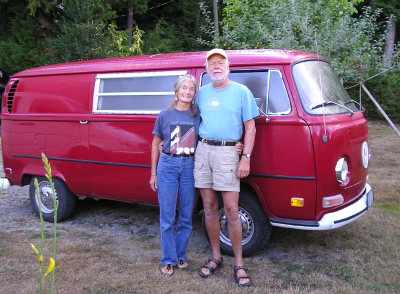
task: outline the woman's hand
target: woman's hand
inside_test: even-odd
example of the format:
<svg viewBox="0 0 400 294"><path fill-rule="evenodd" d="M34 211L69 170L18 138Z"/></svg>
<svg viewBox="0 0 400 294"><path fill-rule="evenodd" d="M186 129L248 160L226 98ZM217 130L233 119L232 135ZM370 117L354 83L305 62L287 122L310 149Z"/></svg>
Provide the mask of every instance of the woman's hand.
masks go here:
<svg viewBox="0 0 400 294"><path fill-rule="evenodd" d="M151 189L156 192L157 190L157 176L155 175L151 175L150 182Z"/></svg>
<svg viewBox="0 0 400 294"><path fill-rule="evenodd" d="M235 150L236 149L239 155L242 153L244 145L243 145L239 140L235 146Z"/></svg>
<svg viewBox="0 0 400 294"><path fill-rule="evenodd" d="M160 155L163 151L163 141L160 141L162 142L158 145L159 153Z"/></svg>

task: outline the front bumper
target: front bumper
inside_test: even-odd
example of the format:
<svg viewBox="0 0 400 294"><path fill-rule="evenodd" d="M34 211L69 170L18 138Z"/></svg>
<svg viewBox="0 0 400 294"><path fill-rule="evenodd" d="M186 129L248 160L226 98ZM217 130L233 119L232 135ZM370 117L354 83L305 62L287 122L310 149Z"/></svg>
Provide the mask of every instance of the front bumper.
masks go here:
<svg viewBox="0 0 400 294"><path fill-rule="evenodd" d="M328 230L338 228L343 226L355 220L365 213L372 205L374 198L373 190L369 184L366 184L365 188L363 192L358 200L352 204L340 210L330 213L325 214L320 221L305 221L291 220L272 218L270 220L271 225L279 227L304 230Z"/></svg>

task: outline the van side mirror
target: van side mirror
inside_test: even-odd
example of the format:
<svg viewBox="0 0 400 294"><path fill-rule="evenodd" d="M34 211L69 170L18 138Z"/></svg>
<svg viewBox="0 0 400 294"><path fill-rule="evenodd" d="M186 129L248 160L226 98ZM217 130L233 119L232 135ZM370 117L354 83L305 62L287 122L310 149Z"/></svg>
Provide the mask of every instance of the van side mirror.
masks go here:
<svg viewBox="0 0 400 294"><path fill-rule="evenodd" d="M256 102L256 104L258 108L258 109L261 113L262 114L266 117L266 122L269 122L269 120L268 116L261 108L263 104L263 102L262 98L254 98Z"/></svg>

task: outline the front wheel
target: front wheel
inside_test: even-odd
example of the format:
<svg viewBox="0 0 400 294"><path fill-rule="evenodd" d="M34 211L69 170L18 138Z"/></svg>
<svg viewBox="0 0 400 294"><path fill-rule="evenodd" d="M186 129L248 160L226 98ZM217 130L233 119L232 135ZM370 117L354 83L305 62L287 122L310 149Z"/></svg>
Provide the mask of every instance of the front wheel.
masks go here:
<svg viewBox="0 0 400 294"><path fill-rule="evenodd" d="M33 176L31 180L29 188L29 193L30 203L32 208L35 213L39 216L39 201L42 213L43 220L47 222L54 222L54 206L53 195L50 182L46 177ZM75 204L75 197L63 181L57 178L53 178L54 186L56 194L56 199L58 200L57 221L59 222L66 219L72 214ZM33 183L36 177L38 181L39 193L39 199L36 195L36 189Z"/></svg>
<svg viewBox="0 0 400 294"><path fill-rule="evenodd" d="M243 257L246 257L254 255L262 249L263 249L268 242L270 237L272 228L255 194L248 190L244 190L240 192L239 203L239 215L242 225L242 251ZM219 208L218 215L220 226L220 241L221 253L230 256L234 256L232 245L229 238L228 223L224 210L222 197L219 193L218 198ZM209 239L205 222L205 216L203 213L202 223L204 234L209 242Z"/></svg>

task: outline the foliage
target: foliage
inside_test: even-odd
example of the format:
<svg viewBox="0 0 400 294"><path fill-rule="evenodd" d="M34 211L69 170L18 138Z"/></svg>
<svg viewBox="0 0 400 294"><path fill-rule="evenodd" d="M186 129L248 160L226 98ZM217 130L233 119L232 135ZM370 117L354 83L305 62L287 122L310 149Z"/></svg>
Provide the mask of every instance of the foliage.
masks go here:
<svg viewBox="0 0 400 294"><path fill-rule="evenodd" d="M168 28L168 24L163 17L161 18L154 29L148 33L145 39L143 50L146 54L158 54L164 52L173 52L173 33L171 29L172 28Z"/></svg>
<svg viewBox="0 0 400 294"><path fill-rule="evenodd" d="M64 0L62 9L59 12L59 20L57 24L58 30L57 36L45 42L46 47L42 63L47 64L84 60L130 55L136 53L140 53L142 31L136 28L133 45L128 47L124 43L127 39L126 32L117 30L115 23L111 20L115 17L115 12L109 4L105 1L89 0L85 1L75 0Z"/></svg>
<svg viewBox="0 0 400 294"><path fill-rule="evenodd" d="M4 72L5 78L12 74L25 69L36 66L40 55L40 51L37 42L37 35L35 19L27 13L24 4L20 2L6 3L1 3L0 8L4 12L6 23L0 23L0 28L2 32L0 40L0 70Z"/></svg>
<svg viewBox="0 0 400 294"><path fill-rule="evenodd" d="M288 0L248 0L244 1L232 0L224 0L224 18L221 23L222 33L218 39L208 42L201 39L198 41L211 47L216 46L228 49L256 49L260 48L302 50L319 54L328 59L339 76L348 80L357 81L365 79L373 71L381 68L383 47L385 38L384 34L379 35L376 20L380 10L373 12L369 7L365 7L362 15L358 18L353 18L352 14L356 12L355 5L360 1L322 0L298 0L294 1ZM205 33L210 35L211 25L205 28Z"/></svg>
<svg viewBox="0 0 400 294"><path fill-rule="evenodd" d="M48 13L52 11L53 11L58 4L58 2L63 2L61 1L57 1L39 0L29 0L24 2L28 2L28 4L27 8L30 12L31 15L35 16L37 12L38 8L46 12L44 13Z"/></svg>
<svg viewBox="0 0 400 294"><path fill-rule="evenodd" d="M200 26L204 22L199 9L199 0L177 0L173 1L159 0L155 0L150 2L148 10L144 13L140 14L135 14L135 20L145 32L143 39L144 44L143 51L144 54L163 53L174 52L191 51L204 50L206 47L196 41L197 36L200 36ZM212 1L207 0L208 3Z"/></svg>
<svg viewBox="0 0 400 294"><path fill-rule="evenodd" d="M375 8L382 8L383 13L388 16L392 14L393 15L398 19L400 18L400 1L398 0L375 0L371 5Z"/></svg>
<svg viewBox="0 0 400 294"><path fill-rule="evenodd" d="M365 82L365 85L374 98L375 98L387 115L393 120L400 120L400 78L399 74L395 72L392 72L385 76L380 75ZM365 116L370 119L383 119L383 116L363 90L358 87L353 87L348 89L349 94L357 101L361 98L362 105L366 109Z"/></svg>

